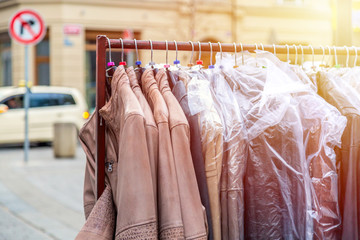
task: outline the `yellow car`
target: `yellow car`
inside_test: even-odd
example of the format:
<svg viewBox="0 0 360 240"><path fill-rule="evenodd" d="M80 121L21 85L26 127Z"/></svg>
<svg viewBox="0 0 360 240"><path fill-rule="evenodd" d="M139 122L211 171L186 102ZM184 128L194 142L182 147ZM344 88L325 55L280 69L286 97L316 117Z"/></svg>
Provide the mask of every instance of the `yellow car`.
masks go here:
<svg viewBox="0 0 360 240"><path fill-rule="evenodd" d="M55 123L60 122L73 123L79 130L89 116L87 105L84 98L77 89L64 87L42 86L35 86L30 88L29 125L29 138L30 142L52 142L54 133L53 128ZM15 143L19 143L24 142L25 116L23 99L24 100L25 87L0 87L0 144Z"/></svg>

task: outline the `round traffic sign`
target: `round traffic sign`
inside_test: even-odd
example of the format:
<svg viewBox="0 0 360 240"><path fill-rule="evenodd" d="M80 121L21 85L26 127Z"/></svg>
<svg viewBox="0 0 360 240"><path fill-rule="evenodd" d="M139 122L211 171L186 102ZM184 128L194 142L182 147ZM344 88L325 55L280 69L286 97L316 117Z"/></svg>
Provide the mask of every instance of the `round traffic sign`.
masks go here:
<svg viewBox="0 0 360 240"><path fill-rule="evenodd" d="M40 15L33 10L25 9L26 10L21 10L15 13L11 19L9 23L9 32L10 36L18 42L22 44L35 44L42 40L45 34L45 27L44 22Z"/></svg>

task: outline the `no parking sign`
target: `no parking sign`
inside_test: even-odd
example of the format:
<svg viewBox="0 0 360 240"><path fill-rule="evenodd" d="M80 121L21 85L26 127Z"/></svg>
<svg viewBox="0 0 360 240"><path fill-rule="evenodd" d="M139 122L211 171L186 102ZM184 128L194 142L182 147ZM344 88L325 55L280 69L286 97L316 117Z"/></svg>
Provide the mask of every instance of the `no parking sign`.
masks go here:
<svg viewBox="0 0 360 240"><path fill-rule="evenodd" d="M9 23L9 33L12 38L18 42L25 45L30 44L35 44L41 41L45 34L45 25L43 20L39 14L33 10L25 9L26 10L21 10L15 13L11 19Z"/></svg>

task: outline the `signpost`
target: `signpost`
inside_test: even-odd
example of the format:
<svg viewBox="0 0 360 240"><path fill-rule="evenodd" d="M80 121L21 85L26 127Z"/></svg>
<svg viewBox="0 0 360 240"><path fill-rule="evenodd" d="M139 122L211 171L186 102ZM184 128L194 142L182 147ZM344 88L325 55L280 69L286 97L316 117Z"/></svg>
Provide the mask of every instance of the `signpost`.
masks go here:
<svg viewBox="0 0 360 240"><path fill-rule="evenodd" d="M29 144L28 131L29 133L28 124L29 95L29 90L28 67L29 63L28 58L28 46L31 44L35 45L42 40L45 34L45 25L43 20L39 14L33 10L27 9L16 12L10 20L9 27L9 33L10 37L19 43L25 45L25 86L26 90L24 98L25 120L25 129L24 152L24 161L27 162L28 160Z"/></svg>

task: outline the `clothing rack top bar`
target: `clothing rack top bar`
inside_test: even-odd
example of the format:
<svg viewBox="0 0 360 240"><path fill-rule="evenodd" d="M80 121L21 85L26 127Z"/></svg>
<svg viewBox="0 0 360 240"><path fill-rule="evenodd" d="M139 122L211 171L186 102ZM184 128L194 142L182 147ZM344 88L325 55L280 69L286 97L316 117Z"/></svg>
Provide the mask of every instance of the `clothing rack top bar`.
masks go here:
<svg viewBox="0 0 360 240"><path fill-rule="evenodd" d="M302 46L304 54L309 55L324 55L322 54L329 55L329 49L327 46L319 47L313 47L313 52L310 45L307 46ZM236 47L236 51L240 53L242 48L245 51L254 52L256 49L256 44L243 44L241 49L241 44L237 42ZM348 55L346 47L330 46L330 54L335 56L335 48L336 50L336 55ZM190 42L177 42L177 46L179 51L192 51L192 47ZM166 41L152 41L153 50L166 50ZM150 41L146 40L137 40L137 49L151 49ZM223 52L235 52L234 44L228 43L221 43L221 47ZM275 50L277 54L287 54L287 45L275 45ZM134 40L123 40L124 49L135 49L135 44ZM110 43L112 48L122 48L120 39L110 39ZM360 54L360 47L347 47L350 55L356 55L356 50ZM201 47L201 51L210 52L210 43L200 43ZM274 45L263 45L265 51L274 53ZM212 48L213 52L220 52L220 48L218 43L212 43ZM174 41L168 41L168 50L176 50ZM289 54L294 54L296 53L294 45L289 45ZM199 51L199 42L193 42L194 46L194 51ZM300 45L296 46L298 55L302 55L302 51ZM257 43L257 49L261 50L263 49L261 45ZM107 40L105 47L108 48L109 46Z"/></svg>

